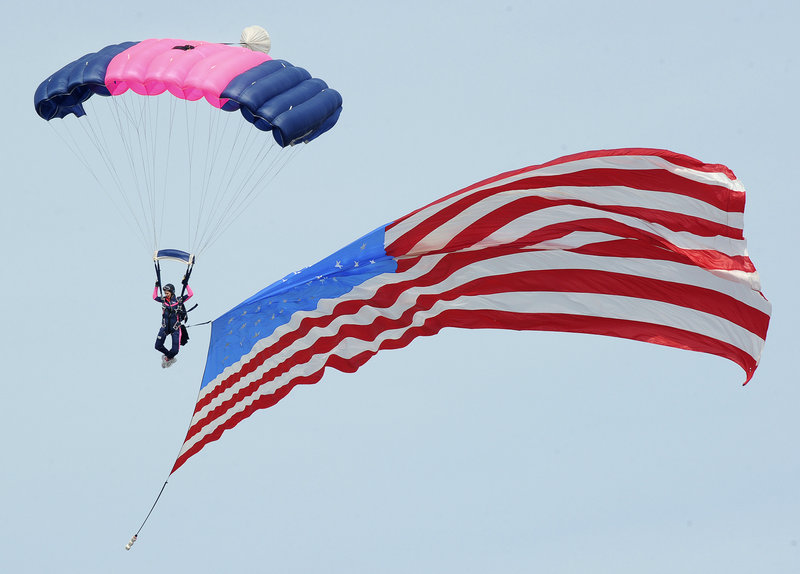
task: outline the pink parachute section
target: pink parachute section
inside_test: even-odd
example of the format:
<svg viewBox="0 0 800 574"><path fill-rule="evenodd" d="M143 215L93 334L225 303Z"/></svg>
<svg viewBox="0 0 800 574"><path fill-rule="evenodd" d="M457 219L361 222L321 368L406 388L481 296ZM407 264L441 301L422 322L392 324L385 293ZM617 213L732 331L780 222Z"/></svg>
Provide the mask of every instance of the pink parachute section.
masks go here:
<svg viewBox="0 0 800 574"><path fill-rule="evenodd" d="M214 107L220 108L227 100L219 98L222 92L234 77L272 58L266 54L236 46L176 39L149 39L141 42L122 52L113 58L106 71L105 84L112 95L119 95L129 90L141 95L158 95L168 91L176 97L192 101L204 98Z"/></svg>

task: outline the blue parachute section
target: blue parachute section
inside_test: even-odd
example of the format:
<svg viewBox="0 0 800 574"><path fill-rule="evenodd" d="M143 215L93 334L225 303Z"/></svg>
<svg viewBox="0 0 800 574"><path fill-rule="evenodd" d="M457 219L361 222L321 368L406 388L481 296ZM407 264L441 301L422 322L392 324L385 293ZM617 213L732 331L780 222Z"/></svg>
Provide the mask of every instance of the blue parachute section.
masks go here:
<svg viewBox="0 0 800 574"><path fill-rule="evenodd" d="M276 141L283 147L302 141L311 141L335 125L342 110L342 97L337 91L330 89L323 80L312 77L306 70L293 66L284 60L269 60L239 75L231 81L220 96L229 99L222 109L230 111L240 109L244 118L262 130L273 130Z"/></svg>
<svg viewBox="0 0 800 574"><path fill-rule="evenodd" d="M38 115L48 121L54 118L63 118L70 114L74 114L79 117L86 115L82 103L94 95L111 96L105 85L106 71L111 60L118 54L139 42L125 42L108 46L97 52L88 54L63 67L39 85L34 96L34 104Z"/></svg>

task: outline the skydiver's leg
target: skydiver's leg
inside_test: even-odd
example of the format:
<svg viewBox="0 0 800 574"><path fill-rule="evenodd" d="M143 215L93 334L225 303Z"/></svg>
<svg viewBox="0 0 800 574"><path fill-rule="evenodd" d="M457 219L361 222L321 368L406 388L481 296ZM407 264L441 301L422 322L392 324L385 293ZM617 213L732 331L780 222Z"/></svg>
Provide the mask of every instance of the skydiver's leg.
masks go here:
<svg viewBox="0 0 800 574"><path fill-rule="evenodd" d="M171 349L165 353L169 359L174 358L178 353L180 349L180 331L181 330L177 329L171 332Z"/></svg>
<svg viewBox="0 0 800 574"><path fill-rule="evenodd" d="M168 351L164 345L166 337L166 329L162 327L159 331L155 344L155 349L164 355L168 355Z"/></svg>

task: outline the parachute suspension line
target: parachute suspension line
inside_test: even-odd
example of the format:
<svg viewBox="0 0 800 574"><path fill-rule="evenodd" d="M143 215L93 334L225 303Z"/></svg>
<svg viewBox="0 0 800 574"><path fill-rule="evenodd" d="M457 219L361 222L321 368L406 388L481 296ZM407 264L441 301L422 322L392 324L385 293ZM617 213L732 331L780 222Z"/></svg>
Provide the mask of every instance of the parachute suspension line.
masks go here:
<svg viewBox="0 0 800 574"><path fill-rule="evenodd" d="M245 165L240 172L240 167L243 163L248 164L247 157L248 150L253 148L248 144L253 132L264 133L249 127L247 123L242 121L238 114L226 112L217 115L223 127L217 129L217 142L225 142L226 154L220 145L215 155L218 159L217 179L220 192L213 195L210 209L205 210L202 231L197 240L200 251L207 236L214 233L214 220L225 216L229 208L224 205L226 199L237 192L233 182L240 173L248 173L251 165Z"/></svg>
<svg viewBox="0 0 800 574"><path fill-rule="evenodd" d="M165 218L164 217L165 207L167 196L160 192L160 183L163 179L159 173L159 156L162 151L158 143L164 139L160 137L159 130L161 126L161 107L162 97L157 96L152 98L156 104L144 107L147 111L146 123L144 133L148 141L145 150L149 154L146 159L150 160L150 184L148 188L148 197L150 201L151 216L154 222L158 221L156 238L162 236Z"/></svg>
<svg viewBox="0 0 800 574"><path fill-rule="evenodd" d="M206 125L199 125L196 134L197 141L202 143L202 150L205 156L198 167L198 172L196 175L199 181L196 185L200 200L198 212L197 224L196 228L201 229L203 224L200 215L206 212L208 208L209 195L212 191L209 181L211 175L210 172L213 166L215 155L212 151L212 143L213 139L211 135L213 128L214 117L211 114L209 108L198 109L198 116L205 113L204 120ZM217 193L221 192L218 188Z"/></svg>
<svg viewBox="0 0 800 574"><path fill-rule="evenodd" d="M189 101L183 103L186 126L188 164L188 179L187 183L188 187L187 194L188 199L187 201L190 206L192 203L194 184L194 160L196 140L195 139L195 129L197 126L197 114L198 110L195 106L194 113L194 120L190 123L190 118ZM191 210L189 210L189 230L187 239L191 239ZM187 246L192 248L191 243Z"/></svg>
<svg viewBox="0 0 800 574"><path fill-rule="evenodd" d="M139 151L139 164L141 168L143 187L141 191L142 202L146 215L152 223L152 233L154 245L154 249L157 249L157 238L159 234L158 224L155 218L153 203L153 197L152 182L153 178L152 171L152 165L149 159L153 156L152 145L148 136L152 123L150 119L151 107L147 106L140 106L140 120L137 125L136 134L139 146L132 146Z"/></svg>
<svg viewBox="0 0 800 574"><path fill-rule="evenodd" d="M151 217L155 222L158 219L161 223L156 237L161 236L164 218L156 218L157 208L156 204L158 195L158 171L156 161L159 152L158 145L159 138L157 136L156 131L159 125L160 97L154 97L155 106L145 106L146 111L145 122L143 132L145 137L146 143L144 150L145 156L144 160L149 160L149 174L147 190Z"/></svg>
<svg viewBox="0 0 800 574"><path fill-rule="evenodd" d="M243 126L244 122L236 122L235 134L226 138L233 141L228 146L228 160L225 167L220 176L219 191L214 197L210 209L204 209L205 220L202 227L203 231L198 242L198 253L202 252L209 236L213 236L219 226L213 222L225 218L237 196L237 190L233 180L241 173L239 167L245 160L248 150L254 149L255 145L249 145L254 133L264 136L264 132L253 128L244 128L246 136L242 138ZM248 174L253 172L249 165L243 171ZM236 156L234 168L230 169L232 158ZM232 122L228 121L225 124L225 134ZM258 163L248 161L254 168L258 167ZM227 205L223 204L227 198ZM226 116L227 120L232 116Z"/></svg>
<svg viewBox="0 0 800 574"><path fill-rule="evenodd" d="M226 176L229 172L232 158L235 154L240 162L242 154L238 152L238 147L241 142L242 125L246 122L236 121L235 123L236 127L233 135L228 135L231 122L232 113L219 111L217 114L220 118L220 122L224 125L222 129L218 129L214 139L219 143L218 152L222 151L222 142L232 140L232 145L226 145L228 151L225 166L219 178L218 191L214 196L211 206L208 210L204 209L198 212L198 222L194 239L196 245L200 245L199 237L201 229L207 230L210 226L206 224L200 225L201 220L205 220L206 223L219 211L221 198L232 188L230 183L235 173L231 171L230 176Z"/></svg>
<svg viewBox="0 0 800 574"><path fill-rule="evenodd" d="M62 130L55 122L47 122L55 134L74 155L92 177L126 223L138 236L145 247L147 247L146 236L133 211L130 204L124 194L120 193L128 213L133 219L133 226L114 194L110 192L108 188L92 165L84 150L90 148L81 144L76 137L76 132L66 127ZM103 153L101 146L91 135L91 131L81 124L91 121L85 116L81 118L69 118L64 121L78 121L85 138L93 145L117 189L121 189L120 179L114 165L110 160L107 153Z"/></svg>
<svg viewBox="0 0 800 574"><path fill-rule="evenodd" d="M159 125L158 120L158 97L146 97L135 99L138 106L140 120L137 125L136 133L139 143L135 148L139 150L139 157L142 170L142 178L144 185L142 192L143 203L147 210L147 216L152 224L152 234L154 249L158 249L158 241L163 229L163 218L157 217L157 188L156 183L157 171L155 165L157 154L156 143L158 139L156 131Z"/></svg>
<svg viewBox="0 0 800 574"><path fill-rule="evenodd" d="M256 170L251 170L245 179L241 182L236 199L237 205L237 209L254 196L260 187L260 185L269 174L275 170L278 165L282 155L286 156L281 149L277 149L275 154L271 154L277 145L273 143L271 145L262 147L260 153L254 160L254 164L265 166L260 173ZM234 206L233 201L229 207L233 210ZM270 161L266 160L271 157Z"/></svg>
<svg viewBox="0 0 800 574"><path fill-rule="evenodd" d="M123 218L132 229L137 231L146 248L147 244L146 234L128 196L123 180L110 152L117 140L107 140L103 128L103 122L94 120L98 114L91 110L94 106L89 106L91 111L80 118L68 118L67 121L76 121L86 141L92 145L106 170L126 209L129 217L125 217L125 211L120 205L114 194L109 192L107 184L103 182L92 167L90 162L77 151L83 147L75 138L76 131L66 130L74 144L69 147L84 164L89 172Z"/></svg>
<svg viewBox="0 0 800 574"><path fill-rule="evenodd" d="M198 174L199 184L193 187L193 192L195 191L194 187L198 187L198 204L196 210L196 216L190 212L188 217L195 220L194 227L194 234L190 235L190 243L193 252L196 252L196 247L197 235L199 231L203 226L203 215L207 209L206 205L211 188L210 182L216 158L216 150L212 149L212 142L216 139L213 135L215 121L221 112L219 110L206 108L206 129L203 137L201 140L198 125L197 132L194 137L195 141L203 141L205 149L205 156L200 164L201 170L198 167ZM217 193L221 193L221 190L217 189ZM199 109L195 111L199 114Z"/></svg>
<svg viewBox="0 0 800 574"><path fill-rule="evenodd" d="M254 158L247 158L247 167L243 170L234 169L226 185L226 194L216 197L215 207L209 214L207 225L205 226L199 249L204 250L210 240L216 236L226 220L230 218L231 213L243 194L249 179L256 173L258 168L264 165L259 156ZM257 148L257 144L249 144L253 133L257 131L260 135L264 132L251 129L247 131L247 136L242 144L242 148L236 163L237 169L243 157L249 150L252 155L252 150ZM233 181L237 175L240 181Z"/></svg>
<svg viewBox="0 0 800 574"><path fill-rule="evenodd" d="M258 170L254 169L249 171L239 184L236 192L231 195L225 209L221 209L202 246L203 250L210 246L215 240L234 224L239 215L244 212L261 188L260 184L273 170L277 161L277 157L267 162L267 158L277 145L273 143L271 145L262 147L258 156L251 160L254 166L262 166L262 172L260 176Z"/></svg>
<svg viewBox="0 0 800 574"><path fill-rule="evenodd" d="M147 243L148 232L146 232L143 224L147 223L146 213L143 208L140 192L139 175L135 165L132 146L130 142L129 127L134 121L131 116L130 112L124 104L125 100L118 96L109 100L109 112L112 116L118 132L120 145L124 148L130 174L130 181L139 201L139 216L131 206L132 213L139 226L142 227L143 237ZM124 183L120 183L120 192L126 197L126 202L132 205L128 188Z"/></svg>
<svg viewBox="0 0 800 574"><path fill-rule="evenodd" d="M179 243L185 238L187 250L195 254L202 253L239 219L263 189L264 184L277 176L301 147L283 150L273 141L270 132L261 130L242 120L239 113L227 112L206 104L165 96L144 96L129 92L117 96L95 98L88 101L86 117L67 119L80 122L77 129L54 130L75 154L151 253L162 247L161 242L179 231ZM187 211L188 229L175 225L171 212L183 217L182 211ZM181 192L188 179L188 193ZM186 153L180 142L185 137ZM185 136L181 132L184 121L186 128ZM188 161L188 174L183 173Z"/></svg>
<svg viewBox="0 0 800 574"><path fill-rule="evenodd" d="M205 244L200 247L204 250L209 247L234 224L237 219L244 213L245 213L256 197L259 189L267 187L294 158L302 148L298 145L294 145L288 152L278 153L269 166L251 186L249 191L225 222L219 221L217 230L213 236L209 238ZM261 154L265 156L273 150L276 145L274 143Z"/></svg>
<svg viewBox="0 0 800 574"><path fill-rule="evenodd" d="M152 216L152 201L148 183L147 166L145 156L145 146L142 145L146 106L144 104L145 98L130 98L124 93L125 98L119 96L111 98L114 105L112 108L116 113L115 117L121 141L125 148L134 189L137 195L141 217L151 237L153 249L157 248L157 231L156 222ZM145 203L145 192L147 196L147 207ZM139 145L134 145L135 141Z"/></svg>
<svg viewBox="0 0 800 574"><path fill-rule="evenodd" d="M175 98L168 98L169 105L168 106L167 138L165 156L163 164L163 174L161 178L161 193L156 195L162 198L159 218L162 223L161 227L163 232L163 223L166 218L166 206L169 195L169 184L168 180L169 168L171 157L174 124L175 108Z"/></svg>
<svg viewBox="0 0 800 574"><path fill-rule="evenodd" d="M216 190L212 192L212 179L216 171L217 159L221 155L222 145L225 140L224 131L220 126L224 112L212 107L207 107L208 127L206 135L206 158L204 164L203 178L201 188L201 203L198 213L195 240L200 229L205 228L205 224L202 220L205 213L213 214L215 201L211 201L213 207L209 210L206 205L212 198L217 198L225 194L227 190L223 186L216 182Z"/></svg>
<svg viewBox="0 0 800 574"><path fill-rule="evenodd" d="M188 104L183 100L174 100L172 103L176 126L178 121L177 116L182 114L184 121L185 137L187 138L186 145L187 164L186 169L187 173L186 180L182 184L188 186L188 191L185 195L187 203L187 211L191 213L193 200L192 187L192 148L193 144L192 139L192 135L189 129L189 115ZM191 236L191 217L189 217L189 224L187 227L187 248L191 248L190 238ZM184 134L180 134L176 133L176 139ZM177 109L182 108L182 113Z"/></svg>
<svg viewBox="0 0 800 574"><path fill-rule="evenodd" d="M200 176L200 182L198 191L197 206L194 211L190 210L188 214L190 234L189 235L189 243L192 251L196 253L196 237L202 225L202 215L204 212L209 188L208 179L208 164L210 160L210 136L206 135L205 144L205 159L203 163L203 170ZM212 130L211 123L213 120L211 116L207 116L208 122L208 131ZM194 222L194 231L192 234L192 222ZM192 194L196 190L192 186Z"/></svg>
<svg viewBox="0 0 800 574"><path fill-rule="evenodd" d="M190 214L192 209L192 200L191 185L192 181L191 164L191 159L187 159L187 176L182 182L167 182L167 175L169 174L170 156L174 140L177 147L180 143L181 131L179 127L178 110L178 106L183 106L186 114L187 137L190 138L192 134L188 134L188 128L189 122L188 113L185 109L187 105L187 101L177 98L169 98L169 137L167 155L167 159L164 165L164 190L161 214L162 222L166 217L167 198L172 194L172 186L179 185L188 185L190 191L186 196L186 209ZM191 236L191 217L189 217L189 224L186 230L186 247L190 250L191 244L189 240ZM191 138L188 143L191 145ZM191 157L187 152L187 157Z"/></svg>
<svg viewBox="0 0 800 574"><path fill-rule="evenodd" d="M158 221L158 237L163 237L164 226L169 224L166 220L167 203L170 197L168 177L171 155L172 129L172 100L167 106L167 110L163 112L169 121L162 122L162 111L164 99L162 96L155 96L155 118L151 118L153 128L147 131L152 136L153 144L152 160L153 164L153 185L152 189L153 205L153 219ZM166 137L162 137L161 131L166 131ZM163 150L157 145L162 141ZM163 172L158 174L159 164Z"/></svg>
<svg viewBox="0 0 800 574"><path fill-rule="evenodd" d="M145 104L146 98L141 98L136 101L139 105L139 116L140 120L136 126L136 134L139 145L133 147L139 150L139 159L142 171L142 180L144 184L141 194L143 206L146 210L147 216L152 223L152 236L155 250L157 249L160 232L159 223L156 219L154 206L155 198L155 192L153 188L153 168L152 159L155 155L152 139L153 139L152 131L156 125L151 118L153 107Z"/></svg>
<svg viewBox="0 0 800 574"><path fill-rule="evenodd" d="M209 116L207 116L208 123L205 132L204 137L200 139L200 126L196 125L196 132L194 138L195 142L202 141L205 153L203 158L198 163L197 183L192 188L192 193L197 192L199 201L198 213L202 213L205 209L205 205L208 191L208 175L210 143L211 140L207 132L211 130L210 123L214 120ZM196 115L199 115L200 110L196 108ZM196 226L200 226L199 217ZM198 149L198 155L201 150ZM189 244L194 247L191 243Z"/></svg>
<svg viewBox="0 0 800 574"><path fill-rule="evenodd" d="M176 122L177 110L179 103L184 101L176 98L168 98L169 104L169 113L168 132L167 151L166 160L164 166L163 191L162 198L164 198L162 202L161 219L163 222L166 218L166 205L170 190L168 179L170 160L170 156L173 144L173 135L177 143L178 137L176 130ZM189 193L187 199L187 209L191 212L191 193ZM190 235L190 225L187 231L187 241ZM187 242L187 249L191 244ZM191 176L189 175L189 182Z"/></svg>

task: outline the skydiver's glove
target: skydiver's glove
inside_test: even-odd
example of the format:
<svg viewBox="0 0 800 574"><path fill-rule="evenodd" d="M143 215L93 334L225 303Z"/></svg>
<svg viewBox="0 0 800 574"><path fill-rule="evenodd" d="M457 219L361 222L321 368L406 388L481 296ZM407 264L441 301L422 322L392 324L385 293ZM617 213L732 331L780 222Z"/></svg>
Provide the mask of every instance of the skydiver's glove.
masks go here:
<svg viewBox="0 0 800 574"><path fill-rule="evenodd" d="M182 280L182 285L185 286L188 284L188 279L185 274Z"/></svg>
<svg viewBox="0 0 800 574"><path fill-rule="evenodd" d="M160 282L157 280L156 279L155 286L156 288L160 287Z"/></svg>

